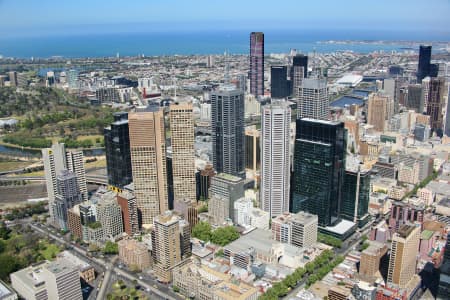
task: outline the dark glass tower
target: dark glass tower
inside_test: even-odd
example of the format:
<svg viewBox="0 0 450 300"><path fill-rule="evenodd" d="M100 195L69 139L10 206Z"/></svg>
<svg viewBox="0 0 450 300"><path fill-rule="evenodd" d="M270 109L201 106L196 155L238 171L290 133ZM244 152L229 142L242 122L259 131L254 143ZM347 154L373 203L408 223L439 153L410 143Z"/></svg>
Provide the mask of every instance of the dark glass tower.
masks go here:
<svg viewBox="0 0 450 300"><path fill-rule="evenodd" d="M250 80L250 93L256 96L260 96L264 95L264 33L260 32L252 32L250 35L250 70L249 74Z"/></svg>
<svg viewBox="0 0 450 300"><path fill-rule="evenodd" d="M342 195L341 218L357 223L360 228L369 221L368 211L370 190L370 173L366 170L359 172L359 179L358 179L358 170L345 170L344 181L342 191Z"/></svg>
<svg viewBox="0 0 450 300"><path fill-rule="evenodd" d="M424 105L423 106L422 91L422 86L420 85L409 85L408 88L407 100L406 105L408 109L413 109L418 113L422 113Z"/></svg>
<svg viewBox="0 0 450 300"><path fill-rule="evenodd" d="M346 133L343 122L333 122L304 118L296 120L296 136L294 156L294 166L293 195L291 211L295 213L301 210L318 215L319 221L319 226L323 227L336 224L339 220L339 216L341 207L341 195L344 176L345 163Z"/></svg>
<svg viewBox="0 0 450 300"><path fill-rule="evenodd" d="M430 70L431 54L432 48L431 46L427 46L421 45L419 51L419 58L417 74L417 83L421 83L423 78L430 76Z"/></svg>
<svg viewBox="0 0 450 300"><path fill-rule="evenodd" d="M444 116L443 112L445 103L445 99L444 95L445 91L445 78L441 77L436 78L432 78L430 79L428 92L425 101L427 103L426 108L426 114L430 116L430 126L432 131L437 133L438 136L442 137L443 134Z"/></svg>
<svg viewBox="0 0 450 300"><path fill-rule="evenodd" d="M225 85L216 90L211 92L211 118L213 153L213 166L217 173L225 173L240 177L245 179L245 147L244 100L244 95L242 90L238 90L233 85Z"/></svg>
<svg viewBox="0 0 450 300"><path fill-rule="evenodd" d="M132 174L130 150L130 145L128 125L128 114L125 112L114 113L114 120L110 127L104 128L104 135L106 158L107 165L108 183L110 185L117 188L122 188L126 185L132 183Z"/></svg>
<svg viewBox="0 0 450 300"><path fill-rule="evenodd" d="M289 96L291 92L290 91L290 87L289 82L287 78L287 66L271 66L271 97L274 98L285 98Z"/></svg>
<svg viewBox="0 0 450 300"><path fill-rule="evenodd" d="M308 66L308 56L301 54L297 54L297 55L293 57L293 69L295 69L295 67L303 67L303 77L306 78L307 78Z"/></svg>

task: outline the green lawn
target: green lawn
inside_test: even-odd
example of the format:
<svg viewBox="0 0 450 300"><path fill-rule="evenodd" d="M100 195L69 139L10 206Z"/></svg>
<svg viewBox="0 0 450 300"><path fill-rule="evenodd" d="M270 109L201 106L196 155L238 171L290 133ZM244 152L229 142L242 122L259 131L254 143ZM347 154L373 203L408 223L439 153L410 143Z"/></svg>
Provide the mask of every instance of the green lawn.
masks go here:
<svg viewBox="0 0 450 300"><path fill-rule="evenodd" d="M10 171L23 168L31 164L30 162L16 161L0 161L0 171Z"/></svg>

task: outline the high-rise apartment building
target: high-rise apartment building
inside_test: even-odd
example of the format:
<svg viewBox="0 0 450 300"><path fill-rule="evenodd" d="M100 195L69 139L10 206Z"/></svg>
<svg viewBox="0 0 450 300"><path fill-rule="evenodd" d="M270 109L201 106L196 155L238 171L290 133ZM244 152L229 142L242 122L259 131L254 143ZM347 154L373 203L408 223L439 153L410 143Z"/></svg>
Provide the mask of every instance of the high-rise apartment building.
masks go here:
<svg viewBox="0 0 450 300"><path fill-rule="evenodd" d="M262 204L261 208L265 211L269 212L270 217L275 217L285 212L289 211L290 164L290 132L291 112L289 102L281 101L275 101L263 107L262 113L261 150L262 163L261 170L260 203Z"/></svg>
<svg viewBox="0 0 450 300"><path fill-rule="evenodd" d="M250 80L250 93L256 96L264 96L264 33L260 32L252 32L250 35L250 70L249 74Z"/></svg>
<svg viewBox="0 0 450 300"><path fill-rule="evenodd" d="M113 191L109 191L103 195L96 205L97 213L97 219L101 224L101 225L105 239L114 239L124 232L123 228L123 224L122 213L121 208L117 202L117 196Z"/></svg>
<svg viewBox="0 0 450 300"><path fill-rule="evenodd" d="M156 262L155 269L158 281L165 282L171 282L171 268L180 262L182 258L180 238L179 216L173 215L169 210L160 215L153 218L154 224L153 228L154 242L153 250Z"/></svg>
<svg viewBox="0 0 450 300"><path fill-rule="evenodd" d="M298 100L297 109L297 119L306 118L310 118L323 120L327 120L329 115L329 104L327 84L327 80L320 78L304 78L299 88Z"/></svg>
<svg viewBox="0 0 450 300"><path fill-rule="evenodd" d="M302 54L298 54L293 57L293 63L291 69L291 75L292 95L295 97L300 97L301 93L300 89L302 85L304 78L307 78L308 68L308 56Z"/></svg>
<svg viewBox="0 0 450 300"><path fill-rule="evenodd" d="M55 198L57 194L57 176L64 170L68 170L75 173L77 182L83 201L87 199L87 189L84 164L82 151L76 151L66 152L64 143L59 143L57 144L53 144L51 148L42 149L42 153L46 183L49 202L49 209L51 222L55 223Z"/></svg>
<svg viewBox="0 0 450 300"><path fill-rule="evenodd" d="M430 76L430 66L431 58L432 46L429 46L421 45L419 49L419 58L417 74L417 83L421 83L424 78L428 76Z"/></svg>
<svg viewBox="0 0 450 300"><path fill-rule="evenodd" d="M196 202L195 160L194 147L194 129L193 110L192 103L186 103L175 103L170 105L170 124L171 136L172 158L172 168L174 199L175 201L179 199L189 199L192 203Z"/></svg>
<svg viewBox="0 0 450 300"><path fill-rule="evenodd" d="M135 234L139 232L138 212L136 198L133 193L127 190L123 190L122 192L117 195L117 202L121 209L122 213L122 217L124 230L129 236L133 236Z"/></svg>
<svg viewBox="0 0 450 300"><path fill-rule="evenodd" d="M380 94L370 94L368 101L368 118L367 123L373 126L376 131L384 132L386 125L386 121L388 118L388 111L391 100L389 96Z"/></svg>
<svg viewBox="0 0 450 300"><path fill-rule="evenodd" d="M306 118L297 120L296 127L296 136L294 158L294 177L292 189L293 195L291 211L295 213L301 210L317 215L319 226L327 226L338 223L341 205L342 184L344 179L345 163L346 141L346 131L344 127L344 123L310 119Z"/></svg>
<svg viewBox="0 0 450 300"><path fill-rule="evenodd" d="M388 271L387 282L393 284L397 284L400 288L404 288L416 273L416 267L417 253L419 248L420 236L421 231L420 226L402 225L392 237L391 252Z"/></svg>
<svg viewBox="0 0 450 300"><path fill-rule="evenodd" d="M212 117L211 121L212 137L213 166L217 173L225 173L245 178L245 144L244 140L245 132L245 125L244 118L245 114L244 107L244 95L242 91L235 88L231 85L225 85L216 90L211 92L211 105Z"/></svg>
<svg viewBox="0 0 450 300"><path fill-rule="evenodd" d="M271 98L274 99L279 99L288 97L291 93L290 89L290 85L287 76L287 66L271 66Z"/></svg>
<svg viewBox="0 0 450 300"><path fill-rule="evenodd" d="M157 107L153 107L148 110L150 111L129 113L129 128L131 161L133 178L134 190L137 202L140 225L151 225L154 217L168 209L167 180L166 171L166 155L164 118L163 111Z"/></svg>
<svg viewBox="0 0 450 300"><path fill-rule="evenodd" d="M107 167L108 184L113 187L121 189L126 185L130 184L133 180L132 175L129 132L128 119L128 113L124 112L114 113L114 120L109 127L104 129L104 133L105 151Z"/></svg>
<svg viewBox="0 0 450 300"><path fill-rule="evenodd" d="M55 213L56 221L60 229L68 230L67 218L67 214L69 209L78 204L82 201L81 195L76 176L74 173L67 170L62 170L57 177L57 192L55 198Z"/></svg>

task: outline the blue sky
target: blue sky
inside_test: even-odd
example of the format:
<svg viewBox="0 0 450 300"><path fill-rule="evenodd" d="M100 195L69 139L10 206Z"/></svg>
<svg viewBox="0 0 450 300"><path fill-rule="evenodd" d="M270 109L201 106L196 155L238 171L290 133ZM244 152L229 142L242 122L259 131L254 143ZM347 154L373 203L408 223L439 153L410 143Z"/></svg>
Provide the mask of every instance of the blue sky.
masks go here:
<svg viewBox="0 0 450 300"><path fill-rule="evenodd" d="M0 36L30 35L71 34L90 32L94 33L124 31L150 31L183 30L195 31L221 29L265 30L278 29L330 29L375 30L439 31L443 35L450 34L450 0L326 0L281 0L275 1L221 0L109 0L0 0Z"/></svg>

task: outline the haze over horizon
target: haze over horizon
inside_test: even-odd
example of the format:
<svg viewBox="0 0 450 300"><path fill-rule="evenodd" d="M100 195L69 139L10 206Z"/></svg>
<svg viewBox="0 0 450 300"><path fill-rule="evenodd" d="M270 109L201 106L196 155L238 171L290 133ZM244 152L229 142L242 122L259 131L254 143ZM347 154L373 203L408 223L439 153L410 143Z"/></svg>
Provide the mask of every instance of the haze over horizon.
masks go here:
<svg viewBox="0 0 450 300"><path fill-rule="evenodd" d="M132 5L124 5L123 1L113 0L109 1L85 0L60 3L49 0L34 1L28 0L15 1L7 0L0 0L0 36L7 38L14 38L31 36L72 35L179 31L184 32L195 32L221 30L244 30L253 31L288 30L340 30L378 32L404 31L412 34L417 33L421 40L429 34L432 39L449 40L450 34L450 2L446 0L427 2L415 0L411 1L396 1L382 0L369 3L355 0L341 1L317 1L304 3L292 0L277 2L275 6L272 1L213 1L199 0L194 2L178 0L132 1Z"/></svg>

